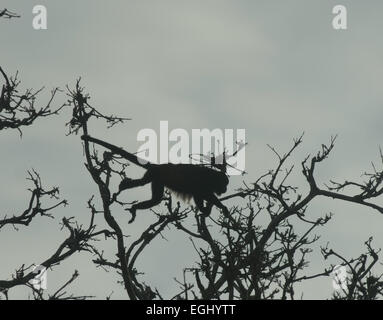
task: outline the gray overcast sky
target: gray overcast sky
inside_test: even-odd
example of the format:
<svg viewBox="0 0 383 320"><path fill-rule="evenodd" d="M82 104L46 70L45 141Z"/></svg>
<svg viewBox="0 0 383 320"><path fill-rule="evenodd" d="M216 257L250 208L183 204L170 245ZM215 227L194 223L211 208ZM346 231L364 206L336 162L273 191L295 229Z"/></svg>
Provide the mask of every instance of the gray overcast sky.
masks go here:
<svg viewBox="0 0 383 320"><path fill-rule="evenodd" d="M284 151L290 146L293 138L305 131L305 142L293 159L298 163L309 153L313 152L333 134L340 134L333 155L319 168L320 180L361 178L359 174L370 168L370 162L378 160L378 148L381 143L382 99L381 81L383 74L382 1L273 0L257 1L196 0L128 1L73 0L61 1L2 0L0 6L22 14L21 20L0 20L0 64L9 73L19 72L25 88L44 86L48 89L58 86L73 85L80 75L95 105L100 111L133 118L128 124L106 131L102 124L94 124L91 130L95 135L132 149L137 149L136 133L142 128L159 129L159 120L168 120L170 128L245 128L248 143L246 181L250 182L270 168L275 160L266 143ZM73 216L85 224L87 220L86 200L96 191L83 165L82 150L78 137L66 137L64 124L71 114L64 112L60 117L39 121L35 126L25 129L23 140L13 131L1 132L0 143L2 152L0 172L4 190L0 196L2 216L25 208L27 196L26 170L33 167L40 172L46 184L61 186L61 195L69 200L70 206L57 212L57 217ZM331 223L322 230L320 244L328 243L348 256L360 253L364 242L370 235L374 236L376 246L382 246L383 217L371 210L322 199L310 206L310 214L314 217L331 211L337 213ZM21 228L19 234L10 228L0 232L0 278L10 274L22 263L38 262L52 252L64 235L59 232L58 220L37 219L29 228ZM193 248L184 234L169 229L166 240L158 241L139 263L148 283L156 284L165 296L172 294L177 287L172 278L182 276L182 267L197 261ZM66 280L76 267L81 276L71 289L78 294L93 294L102 299L114 290L113 298L125 298L124 293L116 283L118 278L94 267L88 255L78 255L69 259L48 275L49 286L53 289ZM322 298L331 296L331 279L321 279L303 285L304 298ZM149 213L139 215L134 225L126 225L128 217L120 210L113 214L127 227L125 232L135 237L154 217ZM332 30L332 7L337 4L345 4L348 10L348 31ZM47 5L48 13L48 31L32 30L32 9L35 4ZM326 264L314 253L308 273L322 270ZM144 188L131 195L141 199L149 197L149 188ZM241 185L242 178L233 177L230 185L233 190ZM103 245L107 253L113 253L115 249L113 242ZM12 297L23 297L23 290L15 290ZM66 99L62 94L56 101L57 105ZM295 182L304 184L298 172ZM46 101L48 94L43 94L40 101Z"/></svg>

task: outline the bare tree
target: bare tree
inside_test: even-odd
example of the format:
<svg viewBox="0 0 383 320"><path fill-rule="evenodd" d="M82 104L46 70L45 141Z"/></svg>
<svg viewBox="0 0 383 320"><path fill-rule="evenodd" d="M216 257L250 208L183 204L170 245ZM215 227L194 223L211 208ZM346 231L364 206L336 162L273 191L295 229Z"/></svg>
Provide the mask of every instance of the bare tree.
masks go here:
<svg viewBox="0 0 383 320"><path fill-rule="evenodd" d="M6 130L17 130L22 138L22 128L33 125L40 119L57 115L65 107L65 103L57 108L52 107L53 100L60 91L58 87L51 90L51 96L45 104L41 105L38 100L38 96L44 88L38 90L28 89L22 90L20 81L17 73L11 78L0 65L1 88L0 95L0 132ZM31 196L27 202L25 210L20 213L11 215L3 215L0 207L0 232L7 227L13 227L17 232L22 228L29 227L39 216L53 218L55 209L68 205L67 200L60 199L58 186L48 189L43 186L40 176L35 170L30 170L27 178L33 186L30 190ZM73 217L63 218L61 222L62 228L68 231L67 237L57 245L57 249L52 254L47 254L47 258L38 264L47 269L51 269L77 252L93 252L91 241L101 236L110 237L114 234L106 230L96 230L94 217L96 213L92 208L91 199L88 203L90 211L90 225L85 227L76 223ZM35 287L31 281L37 276L39 271L35 271L35 265L27 262L17 268L14 274L6 276L0 274L0 291L7 300L13 287L24 286L28 288L35 299L85 299L89 296L75 296L66 292L66 288L78 277L78 272L74 271L72 277L53 293L47 293ZM0 18L17 18L21 16L4 8L0 13ZM50 198L57 202L48 206L44 204Z"/></svg>
<svg viewBox="0 0 383 320"><path fill-rule="evenodd" d="M64 106L52 110L51 103L59 90L57 87L51 91L51 96L48 102L43 107L36 107L36 100L38 95L44 88L34 91L30 89L26 89L23 93L19 93L19 88L20 82L18 78L18 73L13 77L9 77L0 66L0 73L3 77L4 83L2 86L0 98L0 130L11 129L15 129L19 131L20 135L22 135L22 128L33 124L36 119L50 116L57 115Z"/></svg>
<svg viewBox="0 0 383 320"><path fill-rule="evenodd" d="M1 10L0 13L0 18L12 19L13 18L18 18L21 16L16 13L12 12L5 8L6 9Z"/></svg>
<svg viewBox="0 0 383 320"><path fill-rule="evenodd" d="M315 169L327 158L334 147L336 137L332 137L329 143L321 146L321 150L314 156L309 156L300 163L301 169L309 191L305 193L287 182L295 166L286 167L286 162L302 142L303 135L293 141L293 145L285 154L281 154L271 147L278 160L276 167L263 175L250 185L246 185L235 193L219 199L223 201L238 199L247 204L232 206L230 219L221 213L217 219L200 216L194 207L182 208L178 201L175 205L170 194L165 198L166 212L157 212L157 207L151 210L158 218L135 240L125 243L124 226L120 226L112 214L112 180L114 176L122 178L126 177L125 169L128 164L120 157L107 151L100 156L97 150L91 148L88 142L84 142L86 166L94 182L98 187L105 220L116 236L117 260L106 258L104 252L94 251L96 257L93 261L99 266L115 270L122 278L122 282L130 299L164 299L159 290L147 284L142 279L142 273L136 268L136 263L142 253L149 248L153 240L164 235L165 230L169 232L181 231L191 240L200 260L193 266L185 267L182 280L176 280L181 290L168 299L296 299L296 284L320 277L330 277L336 265L330 265L318 274L307 274L308 257L319 238L315 230L319 227L326 225L331 219L332 215L328 214L318 219L310 220L308 212L309 205L316 197L327 197L369 208L383 214L383 208L373 201L383 193L382 181L383 171L373 167L374 172L366 174L367 182L339 182L331 181L326 189L319 188L315 176ZM321 249L324 259L332 256L339 259L339 265L347 267L350 273L342 291L334 294L334 299L377 299L382 297L382 288L381 275L373 274L373 268L378 261L378 250L373 249L371 238L366 243L367 251L356 258L347 259L327 247ZM102 114L89 104L89 97L78 81L74 90L68 89L73 112L69 127L69 134L89 134L88 122L91 118L107 120L110 127L127 119ZM297 223L306 226L306 231L300 234L294 230ZM357 190L352 196L343 190L355 186ZM195 222L194 227L190 227L190 221L194 216ZM123 208L127 203L116 201Z"/></svg>
<svg viewBox="0 0 383 320"><path fill-rule="evenodd" d="M382 274L377 271L380 250L374 249L371 237L365 243L366 251L354 258L346 257L327 246L321 248L322 258L339 261L316 274L308 274L307 269L310 254L320 238L316 230L330 222L333 215L327 214L317 219L310 218L309 207L314 199L320 197L336 199L370 209L378 213L383 213L383 207L379 205L377 200L383 193L383 170L373 166L373 172L365 174L365 181L329 182L325 189L319 187L315 176L316 168L326 160L335 145L335 136L315 154L304 159L299 165L309 191L303 191L289 182L294 166L288 167L286 163L303 141L301 136L293 141L292 147L283 154L270 147L277 159L277 165L253 182L220 200L238 204L231 206L230 216L219 213L204 218L193 205L184 207L168 193L164 199L165 211L159 211L158 207L151 209L156 219L135 239L127 238L125 227L118 223L111 208L112 203L117 204L120 212L128 203L113 200L114 178L125 179L127 162L111 152L100 153L86 141L84 145L85 165L93 182L98 188L98 196L101 201L101 208L97 208L92 195L87 203L90 214L88 226L80 225L74 221L74 217L62 218L61 225L68 235L57 245L56 250L39 263L50 270L77 252L92 253L94 265L115 271L120 277L128 298L132 300L174 299L297 299L297 284L321 277L330 277L337 267L345 267L347 274L338 291L330 299L381 299L383 294ZM17 130L21 137L23 128L36 124L36 120L59 114L61 110L69 105L72 109L72 117L67 124L70 134L89 135L88 120L105 120L109 128L117 124L123 124L129 119L100 113L89 102L90 96L86 94L78 81L74 89L68 88L69 103L56 108L51 107L60 89L54 88L47 102L41 105L38 98L39 94L44 88L37 90L21 90L17 72L12 78L0 66L0 75L2 80L0 100L0 130ZM182 279L175 279L180 289L171 296L164 297L160 290L144 282L144 273L137 268L137 262L145 251L150 249L154 240L165 236L165 232L180 232L190 239L199 259L191 266L184 266ZM31 169L27 178L32 187L24 211L14 214L0 216L0 232L6 228L13 227L16 231L31 226L41 217L54 218L55 210L68 204L66 200L60 198L58 187L44 188L39 174ZM49 293L35 288L30 282L37 275L32 264L27 261L11 275L0 276L0 292L6 299L11 298L11 290L18 286L25 286L35 299L86 299L92 296L75 296L66 292L67 288L79 275L77 270L58 288ZM103 236L107 240L115 242L116 252L103 253L93 242ZM0 18L13 19L21 16L4 8L0 13ZM108 229L98 230L96 222L101 213ZM302 232L296 231L298 225L306 229ZM49 205L47 199L53 199L54 203ZM383 156L381 151L380 159L383 163Z"/></svg>
<svg viewBox="0 0 383 320"><path fill-rule="evenodd" d="M52 90L51 96L47 104L42 107L37 107L37 97L42 89L36 91L26 90L21 95L19 87L20 83L17 76L9 78L0 66L0 71L4 80L2 87L0 99L0 130L15 129L22 135L22 128L34 124L37 119L57 115L64 106L52 109L51 105L54 98L59 89ZM18 231L22 227L28 227L40 216L54 218L54 211L59 207L66 206L68 202L59 198L59 188L55 187L48 189L43 186L40 176L34 169L28 173L28 179L34 187L29 189L31 195L23 212L9 216L0 216L0 231L9 226ZM62 228L67 230L68 236L60 243L55 251L39 264L47 269L52 268L75 253L82 251L91 251L92 246L89 242L101 235L109 237L113 234L106 230L97 231L94 222L95 212L91 210L89 227L84 227L74 222L73 217L61 219ZM9 291L16 286L25 286L29 288L36 299L69 299L81 299L86 297L76 297L72 295L66 295L65 288L77 278L78 272L76 271L70 280L64 284L61 288L52 294L43 294L43 290L36 289L30 282L38 275L34 270L34 264L26 263L17 268L15 273L4 280L0 279L0 292L9 299ZM52 206L44 205L47 199L57 200Z"/></svg>

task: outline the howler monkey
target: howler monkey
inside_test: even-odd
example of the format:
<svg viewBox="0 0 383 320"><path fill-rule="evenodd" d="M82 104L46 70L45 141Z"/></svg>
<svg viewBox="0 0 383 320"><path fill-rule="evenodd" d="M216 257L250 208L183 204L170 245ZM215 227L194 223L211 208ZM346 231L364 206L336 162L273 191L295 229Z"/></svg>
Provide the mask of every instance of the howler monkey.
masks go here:
<svg viewBox="0 0 383 320"><path fill-rule="evenodd" d="M197 207L202 213L203 216L208 216L213 205L223 210L225 215L229 214L227 207L223 205L216 195L220 195L226 192L229 180L225 173L205 166L189 164L153 164L144 160L140 159L135 155L126 151L121 148L90 136L84 135L82 139L102 146L143 168L147 170L142 179L134 179L126 178L121 181L118 193L113 196L114 200L120 192L124 190L141 186L151 183L152 199L134 204L129 210L133 214L129 223L134 221L136 214L136 210L141 210L150 208L158 204L162 201L165 187L179 194L184 198L193 198ZM208 202L204 207L204 201Z"/></svg>

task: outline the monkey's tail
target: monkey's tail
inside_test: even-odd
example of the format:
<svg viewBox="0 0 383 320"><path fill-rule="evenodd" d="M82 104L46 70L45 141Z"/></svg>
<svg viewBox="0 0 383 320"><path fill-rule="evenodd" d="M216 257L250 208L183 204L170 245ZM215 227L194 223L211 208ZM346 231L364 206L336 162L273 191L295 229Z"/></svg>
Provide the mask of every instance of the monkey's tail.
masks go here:
<svg viewBox="0 0 383 320"><path fill-rule="evenodd" d="M143 159L138 158L137 156L133 154L128 152L121 148L114 145L98 139L90 136L88 135L83 135L81 138L82 140L92 142L102 146L110 150L114 153L119 155L131 162L146 169L148 169L152 164L149 162Z"/></svg>

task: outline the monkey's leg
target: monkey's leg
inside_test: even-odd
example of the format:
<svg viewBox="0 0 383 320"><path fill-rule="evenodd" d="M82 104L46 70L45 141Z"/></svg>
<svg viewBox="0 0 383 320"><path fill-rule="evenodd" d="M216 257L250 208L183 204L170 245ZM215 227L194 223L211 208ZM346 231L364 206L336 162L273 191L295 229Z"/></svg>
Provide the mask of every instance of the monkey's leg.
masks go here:
<svg viewBox="0 0 383 320"><path fill-rule="evenodd" d="M221 203L221 202L214 194L208 195L210 196L205 197L205 200L212 205L214 205L223 211L224 215L229 218L230 218L230 213L227 207Z"/></svg>
<svg viewBox="0 0 383 320"><path fill-rule="evenodd" d="M194 200L197 207L200 211L201 211L202 215L206 217L210 215L212 207L212 204L208 202L205 208L203 201L203 199L202 198L198 196L194 196Z"/></svg>
<svg viewBox="0 0 383 320"><path fill-rule="evenodd" d="M207 202L213 204L217 207L222 210L225 217L229 220L230 220L233 225L234 226L238 226L240 229L240 224L231 216L230 212L226 206L222 204L220 200L213 194L210 195L205 198L205 199Z"/></svg>
<svg viewBox="0 0 383 320"><path fill-rule="evenodd" d="M123 191L127 189L143 186L146 184L150 183L152 180L150 173L147 171L141 179L135 179L125 178L120 182L119 186L119 190L118 192L113 194L112 201L114 201L116 200L118 195Z"/></svg>
<svg viewBox="0 0 383 320"><path fill-rule="evenodd" d="M162 201L163 197L164 189L164 185L156 181L153 181L151 186L152 188L152 198L149 200L144 201L133 205L129 210L131 212L132 216L131 221L130 219L129 224L133 222L136 216L136 210L141 210L148 209L154 206L159 204Z"/></svg>
<svg viewBox="0 0 383 320"><path fill-rule="evenodd" d="M123 191L124 190L141 186L143 186L146 184L150 183L152 180L151 174L150 174L148 170L141 179L134 179L126 178L122 180L119 186L119 192Z"/></svg>

